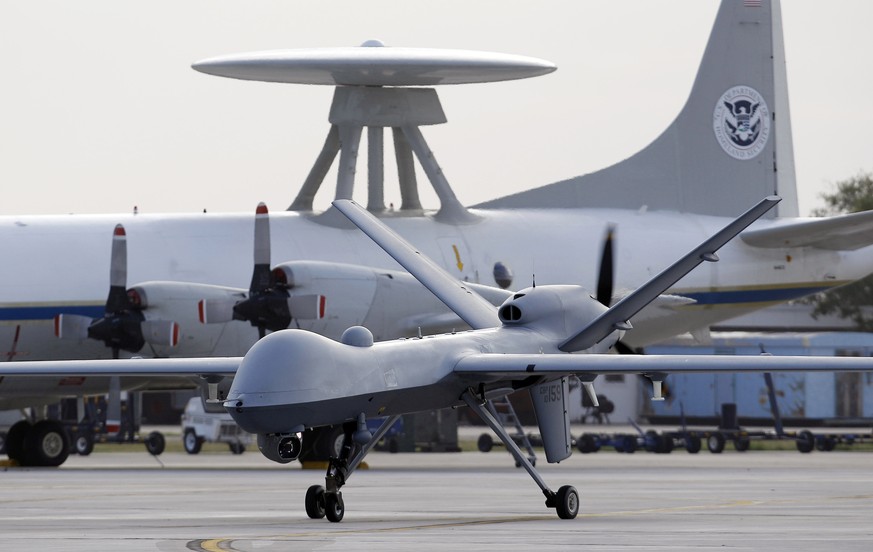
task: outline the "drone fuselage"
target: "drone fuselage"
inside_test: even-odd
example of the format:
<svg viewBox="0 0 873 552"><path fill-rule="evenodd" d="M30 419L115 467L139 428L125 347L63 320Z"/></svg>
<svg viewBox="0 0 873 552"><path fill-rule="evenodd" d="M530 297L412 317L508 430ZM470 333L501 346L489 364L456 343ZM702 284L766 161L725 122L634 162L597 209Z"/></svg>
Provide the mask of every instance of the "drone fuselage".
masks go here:
<svg viewBox="0 0 873 552"><path fill-rule="evenodd" d="M474 380L455 374L454 369L459 360L467 355L483 353L561 353L557 347L567 337L606 309L579 286L541 286L520 291L504 303L499 313L512 306L520 316L517 320L507 320L499 327L375 343L358 338L365 329L353 328L357 333L348 332L350 337L339 342L303 330L287 330L271 334L254 345L242 362L224 404L241 428L253 433L294 433L308 428L339 424L355 419L362 413L367 417L386 416L463 405L461 395L472 386L489 399L543 381L540 377L509 381L481 375ZM606 352L617 339L617 333L596 345L596 352Z"/></svg>

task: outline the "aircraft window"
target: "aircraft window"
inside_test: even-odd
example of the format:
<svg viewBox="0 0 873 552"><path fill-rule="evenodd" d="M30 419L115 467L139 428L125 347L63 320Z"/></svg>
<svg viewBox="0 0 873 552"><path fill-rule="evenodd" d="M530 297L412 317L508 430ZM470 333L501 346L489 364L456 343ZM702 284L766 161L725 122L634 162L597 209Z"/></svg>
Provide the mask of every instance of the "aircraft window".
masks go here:
<svg viewBox="0 0 873 552"><path fill-rule="evenodd" d="M513 296L513 299L518 299L525 296L527 294L522 293L518 293Z"/></svg>

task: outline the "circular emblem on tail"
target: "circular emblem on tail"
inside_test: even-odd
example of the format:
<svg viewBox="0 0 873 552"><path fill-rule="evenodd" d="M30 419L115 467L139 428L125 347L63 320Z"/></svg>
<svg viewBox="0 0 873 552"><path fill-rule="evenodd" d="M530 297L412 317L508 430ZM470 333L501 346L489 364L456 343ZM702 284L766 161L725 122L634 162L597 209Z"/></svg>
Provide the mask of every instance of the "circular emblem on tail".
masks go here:
<svg viewBox="0 0 873 552"><path fill-rule="evenodd" d="M748 160L757 156L766 146L769 136L771 115L762 95L756 90L748 86L734 86L726 91L716 103L713 115L713 128L716 139L724 151L733 158L741 160Z"/></svg>

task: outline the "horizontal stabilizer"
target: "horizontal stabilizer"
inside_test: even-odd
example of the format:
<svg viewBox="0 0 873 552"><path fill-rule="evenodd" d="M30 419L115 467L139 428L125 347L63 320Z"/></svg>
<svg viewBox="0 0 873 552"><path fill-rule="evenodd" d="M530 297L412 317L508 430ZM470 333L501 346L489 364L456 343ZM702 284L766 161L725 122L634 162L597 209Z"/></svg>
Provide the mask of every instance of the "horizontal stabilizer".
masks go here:
<svg viewBox="0 0 873 552"><path fill-rule="evenodd" d="M777 222L766 228L745 231L740 236L745 243L751 246L764 248L815 247L820 249L844 251L858 249L873 244L873 210L849 214L781 223Z"/></svg>

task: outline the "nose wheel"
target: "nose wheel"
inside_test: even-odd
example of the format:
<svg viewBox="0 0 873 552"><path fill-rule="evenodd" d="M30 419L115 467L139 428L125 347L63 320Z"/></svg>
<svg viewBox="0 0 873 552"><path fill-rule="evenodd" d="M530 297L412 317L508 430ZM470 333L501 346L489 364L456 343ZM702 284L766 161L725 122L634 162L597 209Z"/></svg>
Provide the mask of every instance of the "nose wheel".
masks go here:
<svg viewBox="0 0 873 552"><path fill-rule="evenodd" d="M344 503L342 497L342 493L338 491L330 493L326 492L324 487L320 485L312 485L307 491L305 498L305 509L309 518L314 519L322 519L326 517L331 522L340 522L344 516Z"/></svg>
<svg viewBox="0 0 873 552"><path fill-rule="evenodd" d="M334 493L329 493L325 495L325 513L328 520L335 523L341 521L344 516L344 504L341 491Z"/></svg>
<svg viewBox="0 0 873 552"><path fill-rule="evenodd" d="M326 514L325 505L325 489L320 485L312 485L307 491L305 497L305 509L309 518L314 519L320 519L324 518Z"/></svg>
<svg viewBox="0 0 873 552"><path fill-rule="evenodd" d="M387 418L365 444L355 443L354 434L358 431L359 421L354 421L343 424L344 438L339 457L333 457L329 459L325 480L325 486L315 485L309 487L305 496L305 511L310 519L322 519L326 517L329 521L336 523L342 521L345 511L344 502L340 490L348 478L357 468L374 445L379 442L400 417L398 414Z"/></svg>

